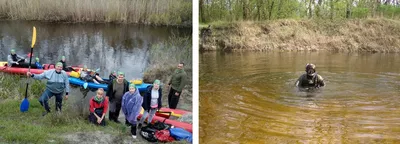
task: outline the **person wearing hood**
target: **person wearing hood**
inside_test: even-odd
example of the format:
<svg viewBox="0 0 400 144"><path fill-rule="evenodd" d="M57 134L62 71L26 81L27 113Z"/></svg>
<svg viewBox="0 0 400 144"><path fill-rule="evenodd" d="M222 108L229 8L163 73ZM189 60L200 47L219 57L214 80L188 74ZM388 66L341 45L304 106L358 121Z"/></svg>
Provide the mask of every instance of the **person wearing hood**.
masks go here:
<svg viewBox="0 0 400 144"><path fill-rule="evenodd" d="M123 77L125 76L123 72L118 72L118 77L108 84L107 89L108 89L106 94L107 98L108 96L110 101L109 114L109 120L117 123L121 123L120 122L118 119L121 108L122 98L124 94L128 91L129 91L129 84L127 80Z"/></svg>
<svg viewBox="0 0 400 144"><path fill-rule="evenodd" d="M143 123L147 116L148 116L148 124L151 123L152 120L157 110L161 110L160 109L162 105L161 101L162 97L162 90L160 86L160 80L155 80L153 84L153 85L148 86L147 89L146 93L144 94L142 108L143 106L144 112L144 113L140 120L138 128L139 127L141 127ZM150 116L149 114L150 112Z"/></svg>
<svg viewBox="0 0 400 144"><path fill-rule="evenodd" d="M27 72L27 76L39 80L43 79L47 79L47 82L45 91L41 96L39 99L40 104L45 108L46 112L43 113L43 116L50 112L50 108L48 104L48 100L53 96L57 97L56 98L56 111L60 111L61 113L62 101L63 100L62 96L65 90L66 93L65 98L68 99L68 94L70 90L69 81L68 76L66 72L62 70L62 63L58 62L55 69L48 70L44 72L41 74L33 74L29 72Z"/></svg>
<svg viewBox="0 0 400 144"><path fill-rule="evenodd" d="M295 86L302 89L311 89L315 88L324 87L325 85L324 81L322 77L316 73L316 66L313 64L308 63L306 66L306 73L300 76L296 82Z"/></svg>
<svg viewBox="0 0 400 144"><path fill-rule="evenodd" d="M10 67L20 67L22 62L23 64L25 61L25 59L21 56L16 54L15 50L13 49L12 48L11 53L12 54L8 55L7 62L7 66Z"/></svg>
<svg viewBox="0 0 400 144"><path fill-rule="evenodd" d="M104 89L100 88L96 91L96 96L94 96L90 99L89 103L90 107L89 112L90 110L89 120L90 122L95 124L97 125L106 126L105 119L104 120L107 111L109 102L108 98L104 96Z"/></svg>
<svg viewBox="0 0 400 144"><path fill-rule="evenodd" d="M122 110L126 118L126 123L130 125L131 125L131 133L133 138L136 139L136 131L137 125L136 127L137 122L137 118L141 110L141 107L143 100L142 96L140 94L138 89L136 89L135 84L130 84L129 87L129 91L124 94L122 98Z"/></svg>

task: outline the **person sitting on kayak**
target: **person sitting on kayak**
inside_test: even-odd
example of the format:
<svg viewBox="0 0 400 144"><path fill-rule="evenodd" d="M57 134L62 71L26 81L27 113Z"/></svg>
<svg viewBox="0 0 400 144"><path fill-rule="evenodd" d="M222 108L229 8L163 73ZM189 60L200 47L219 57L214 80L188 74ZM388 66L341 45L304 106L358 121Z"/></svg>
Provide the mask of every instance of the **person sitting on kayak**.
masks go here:
<svg viewBox="0 0 400 144"><path fill-rule="evenodd" d="M86 65L82 68L84 69L81 69L80 74L80 78L85 81L88 82L93 82L97 84L101 84L99 83L103 81L99 76L94 73L96 72L90 71L89 71Z"/></svg>
<svg viewBox="0 0 400 144"><path fill-rule="evenodd" d="M94 96L90 99L89 104L90 102L90 107L89 112L90 110L89 121L94 124L104 126L106 125L105 118L106 113L108 110L109 101L107 96L106 98L104 95L104 89L100 88L99 88L96 93L96 96Z"/></svg>
<svg viewBox="0 0 400 144"><path fill-rule="evenodd" d="M90 73L90 75L93 79L95 82L96 83L97 81L97 85L98 84L106 83L109 84L101 78L97 72L92 70Z"/></svg>
<svg viewBox="0 0 400 144"><path fill-rule="evenodd" d="M161 98L162 100L162 89L160 86L160 80L155 80L153 84L148 86L145 95L144 93L142 108L143 106L144 112L144 113L141 118L138 127L140 128L142 125L148 114L149 115L147 123L150 124L157 110L160 110L162 103ZM149 114L150 112L150 116Z"/></svg>
<svg viewBox="0 0 400 144"><path fill-rule="evenodd" d="M39 58L37 57L34 59L36 60L35 64L38 70L39 69L43 69L43 67L41 63L39 62Z"/></svg>
<svg viewBox="0 0 400 144"><path fill-rule="evenodd" d="M136 127L137 122L137 118L141 110L141 106L143 101L143 99L135 85L136 84L130 84L129 87L129 91L126 92L122 97L122 102L121 104L122 110L125 116L126 121L125 124L127 125L131 125L131 133L133 138L136 139L136 131L137 125Z"/></svg>
<svg viewBox="0 0 400 144"><path fill-rule="evenodd" d="M10 67L21 67L21 64L25 62L25 59L21 56L16 54L15 50L13 49L12 48L11 53L12 54L8 55L7 62L7 66Z"/></svg>
<svg viewBox="0 0 400 144"><path fill-rule="evenodd" d="M110 82L114 80L116 77L117 79L117 75L116 71L113 71L109 76L109 80Z"/></svg>
<svg viewBox="0 0 400 144"><path fill-rule="evenodd" d="M313 64L308 63L306 66L306 73L300 76L296 82L295 86L303 90L307 90L317 88L326 86L325 85L324 81L322 77L323 76L318 75L315 70L316 66Z"/></svg>
<svg viewBox="0 0 400 144"><path fill-rule="evenodd" d="M66 60L65 56L62 56L60 61L58 62L61 62L63 65L63 70L67 72L76 71L71 67L67 67Z"/></svg>

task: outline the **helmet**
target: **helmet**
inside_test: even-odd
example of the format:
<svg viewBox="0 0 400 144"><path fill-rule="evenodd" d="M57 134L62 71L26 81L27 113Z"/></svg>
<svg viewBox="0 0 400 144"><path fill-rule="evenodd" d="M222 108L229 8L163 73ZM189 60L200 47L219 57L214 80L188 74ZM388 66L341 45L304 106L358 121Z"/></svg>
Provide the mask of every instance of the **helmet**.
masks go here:
<svg viewBox="0 0 400 144"><path fill-rule="evenodd" d="M316 67L314 64L308 63L306 65L306 70L305 70L309 76L314 76L316 71L315 69Z"/></svg>

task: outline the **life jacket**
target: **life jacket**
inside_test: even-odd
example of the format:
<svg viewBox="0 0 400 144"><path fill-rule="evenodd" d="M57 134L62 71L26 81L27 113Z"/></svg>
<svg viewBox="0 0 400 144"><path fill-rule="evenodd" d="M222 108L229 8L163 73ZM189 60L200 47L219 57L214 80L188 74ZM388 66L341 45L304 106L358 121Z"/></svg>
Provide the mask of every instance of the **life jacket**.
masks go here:
<svg viewBox="0 0 400 144"><path fill-rule="evenodd" d="M11 54L12 60L14 61L18 61L18 59L17 54L13 54L15 55Z"/></svg>

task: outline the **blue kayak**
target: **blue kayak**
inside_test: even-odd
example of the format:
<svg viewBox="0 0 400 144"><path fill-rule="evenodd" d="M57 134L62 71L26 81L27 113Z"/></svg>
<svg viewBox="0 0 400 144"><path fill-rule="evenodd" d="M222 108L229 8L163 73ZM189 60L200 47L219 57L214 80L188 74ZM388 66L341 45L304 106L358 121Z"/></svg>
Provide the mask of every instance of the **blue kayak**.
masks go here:
<svg viewBox="0 0 400 144"><path fill-rule="evenodd" d="M87 88L94 89L103 88L106 92L107 90L107 84L97 84L92 82L88 82ZM73 77L69 77L69 80L70 84L81 86L83 86L86 82L78 78ZM141 84L137 84L136 87L140 92L144 92L146 90L147 86L152 85L147 83L143 83ZM103 79L106 81L108 81L108 79Z"/></svg>

